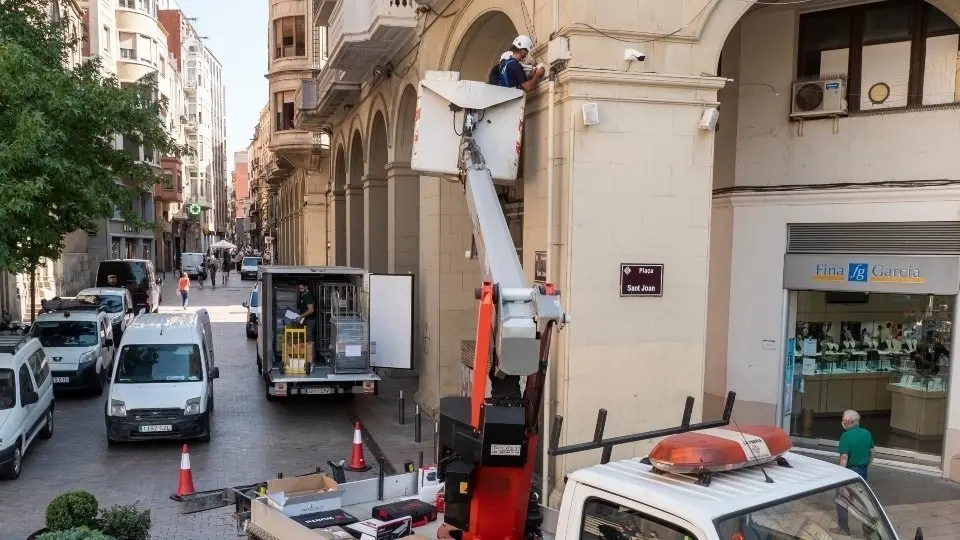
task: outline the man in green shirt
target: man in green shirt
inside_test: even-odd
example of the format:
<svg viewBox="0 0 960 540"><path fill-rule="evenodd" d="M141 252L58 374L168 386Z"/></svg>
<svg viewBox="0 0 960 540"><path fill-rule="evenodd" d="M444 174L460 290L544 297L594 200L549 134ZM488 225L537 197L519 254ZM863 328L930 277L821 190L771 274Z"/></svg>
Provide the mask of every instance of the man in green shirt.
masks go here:
<svg viewBox="0 0 960 540"><path fill-rule="evenodd" d="M307 284L303 282L298 284L297 307L299 315L299 322L305 326L306 333L307 361L313 363L314 332L316 324L315 320L316 311L315 300Z"/></svg>
<svg viewBox="0 0 960 540"><path fill-rule="evenodd" d="M843 413L842 422L845 432L840 438L838 448L840 466L845 467L854 471L866 480L868 475L867 469L873 460L874 442L871 432L859 426L860 416L855 410L848 410Z"/></svg>
<svg viewBox="0 0 960 540"><path fill-rule="evenodd" d="M873 460L874 442L871 432L859 426L860 414L853 410L848 410L843 413L841 422L845 430L839 441L838 447L839 459L839 465L855 472L866 481L868 476L868 467ZM847 509L849 502L848 498L843 496L845 489L839 488L836 505L838 517L838 532L849 535L849 513Z"/></svg>

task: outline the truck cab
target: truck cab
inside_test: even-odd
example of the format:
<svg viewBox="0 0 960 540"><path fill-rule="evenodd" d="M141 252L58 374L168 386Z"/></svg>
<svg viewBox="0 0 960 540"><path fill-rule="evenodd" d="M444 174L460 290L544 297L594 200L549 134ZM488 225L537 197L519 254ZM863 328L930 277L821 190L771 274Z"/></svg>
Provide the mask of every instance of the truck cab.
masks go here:
<svg viewBox="0 0 960 540"><path fill-rule="evenodd" d="M257 367L264 379L265 395L268 402L295 395L349 395L375 393L380 376L375 372L377 368L411 369L413 353L413 276L370 273L362 269L342 267L260 266L259 298L260 310L257 331ZM300 286L313 299L314 315L303 321L299 320Z"/></svg>
<svg viewBox="0 0 960 540"><path fill-rule="evenodd" d="M868 485L854 472L830 463L794 453L784 455L786 466L775 463L713 474L709 485L703 485L695 476L660 472L643 459L629 459L585 468L569 474L556 525L556 540L590 539L601 540L651 538L683 540L850 539L893 540L897 538L887 516ZM844 519L847 523L844 531L840 521Z"/></svg>

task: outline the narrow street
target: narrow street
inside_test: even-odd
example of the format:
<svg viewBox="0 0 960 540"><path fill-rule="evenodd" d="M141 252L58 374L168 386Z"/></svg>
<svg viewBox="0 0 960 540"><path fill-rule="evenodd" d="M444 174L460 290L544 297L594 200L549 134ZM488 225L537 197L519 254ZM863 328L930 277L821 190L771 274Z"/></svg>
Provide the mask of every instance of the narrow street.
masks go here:
<svg viewBox="0 0 960 540"><path fill-rule="evenodd" d="M411 412L406 426L397 426L396 399L391 395L357 397L353 402L318 397L294 402L267 403L255 365L255 341L245 337L244 324L246 309L241 306L253 283L233 275L226 287L200 289L194 281L189 309L208 308L214 328L217 364L222 374L215 387L217 405L211 442L189 444L195 489L206 490L260 481L279 474L301 474L349 456L355 419L382 429L384 441L401 453L388 453L389 467L401 468L403 459L416 459ZM40 442L26 454L21 479L0 485L0 539L20 540L44 526L44 511L51 498L62 492L83 489L95 494L102 506L135 503L153 511L153 539L164 540L237 538L229 508L191 515L180 515L178 505L168 498L177 488L181 446L180 442L131 444L108 448L104 433L104 397L57 395L54 438ZM167 274L161 311L180 310L173 277ZM367 462L375 465L377 442L368 438L365 445ZM427 456L432 445L433 423L423 429L428 436ZM348 480L362 477L358 474L348 473ZM376 475L376 467L365 475Z"/></svg>

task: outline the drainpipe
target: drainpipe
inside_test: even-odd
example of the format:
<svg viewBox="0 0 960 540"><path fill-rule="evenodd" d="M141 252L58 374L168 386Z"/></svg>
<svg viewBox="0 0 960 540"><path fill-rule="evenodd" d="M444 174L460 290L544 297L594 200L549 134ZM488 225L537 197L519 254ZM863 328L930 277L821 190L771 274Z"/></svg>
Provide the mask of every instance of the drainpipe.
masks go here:
<svg viewBox="0 0 960 540"><path fill-rule="evenodd" d="M547 149L547 176L546 257L546 283L553 283L555 275L554 270L554 199L555 153L555 122L556 88L556 70L551 67L549 77L547 130L548 134ZM541 441L543 455L542 460L543 464L541 478L542 482L541 491L541 501L547 501L549 497L549 445ZM544 423L549 422L552 417L552 386L551 371L549 363L545 374L544 389Z"/></svg>
<svg viewBox="0 0 960 540"><path fill-rule="evenodd" d="M575 177L575 141L577 116L576 112L571 112L570 119L570 127L569 144L567 160L567 168L568 180L566 202L566 213L567 217L566 230L566 272L563 290L571 291L573 248L572 238L573 228L573 185ZM570 375L570 349L569 341L565 345L563 351L563 359L564 371L563 384L565 389L569 387ZM568 393L565 392L565 398L563 406L563 418L569 417L569 404ZM567 297L565 301L567 313L573 313L571 298ZM566 463L566 456L562 456L564 470Z"/></svg>

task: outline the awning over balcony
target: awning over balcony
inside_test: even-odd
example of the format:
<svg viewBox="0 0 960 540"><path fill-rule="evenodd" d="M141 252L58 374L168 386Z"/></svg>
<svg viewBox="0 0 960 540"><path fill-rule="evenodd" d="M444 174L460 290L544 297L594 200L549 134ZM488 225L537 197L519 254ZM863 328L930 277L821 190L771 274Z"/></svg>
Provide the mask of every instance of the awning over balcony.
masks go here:
<svg viewBox="0 0 960 540"><path fill-rule="evenodd" d="M337 0L312 0L312 5L314 24L320 26L328 26L329 24L331 15L337 3Z"/></svg>
<svg viewBox="0 0 960 540"><path fill-rule="evenodd" d="M306 129L314 131L321 131L331 127L335 116L344 106L356 104L360 100L361 83L344 80L344 71L328 68L323 69L318 79L302 81L297 96L297 108L295 118L295 126L299 129Z"/></svg>

